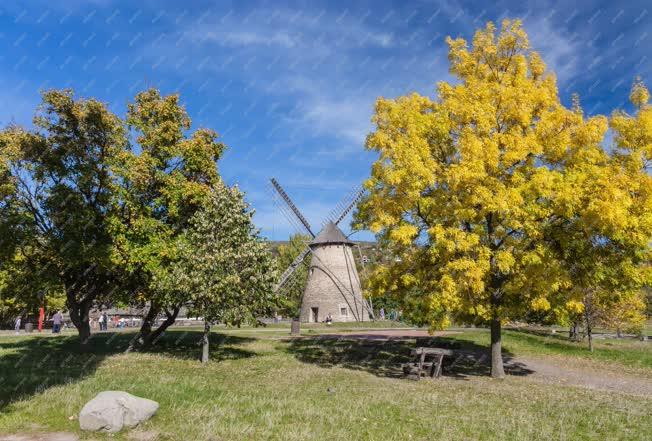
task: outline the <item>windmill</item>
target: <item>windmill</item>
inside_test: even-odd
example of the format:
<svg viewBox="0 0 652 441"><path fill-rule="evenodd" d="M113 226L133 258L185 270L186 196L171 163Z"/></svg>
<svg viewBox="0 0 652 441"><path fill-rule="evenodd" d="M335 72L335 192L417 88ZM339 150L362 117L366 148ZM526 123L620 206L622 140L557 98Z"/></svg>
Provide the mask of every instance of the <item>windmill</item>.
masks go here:
<svg viewBox="0 0 652 441"><path fill-rule="evenodd" d="M368 321L372 313L362 295L358 273L353 254L354 243L347 238L338 226L362 196L363 190L358 188L349 194L330 214L319 233L315 235L310 225L275 178L271 178L271 184L282 201L278 206L290 222L310 236L311 240L282 274L276 287L277 292L290 283L299 266L305 264L310 256L307 280L301 303L300 322L322 322L330 315L334 322L357 321Z"/></svg>

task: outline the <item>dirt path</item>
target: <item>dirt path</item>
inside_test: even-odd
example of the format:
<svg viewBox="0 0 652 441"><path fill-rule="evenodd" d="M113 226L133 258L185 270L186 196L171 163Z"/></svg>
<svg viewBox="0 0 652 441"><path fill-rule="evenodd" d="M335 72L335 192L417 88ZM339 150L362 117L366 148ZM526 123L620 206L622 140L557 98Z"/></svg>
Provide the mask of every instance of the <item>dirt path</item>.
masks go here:
<svg viewBox="0 0 652 441"><path fill-rule="evenodd" d="M601 368L590 361L560 356L551 356L544 358L529 356L519 356L506 361L506 368L518 366L513 372L520 372L519 376L535 381L551 384L566 385L613 392L617 392L652 397L652 378L621 372L614 368ZM438 332L433 335L428 334L426 330L414 329L381 329L377 330L362 330L358 332L334 332L320 335L319 338L341 338L361 340L408 339L423 337L443 336L456 333L453 331Z"/></svg>
<svg viewBox="0 0 652 441"><path fill-rule="evenodd" d="M420 337L433 337L454 334L460 332L452 331L443 331L430 334L425 330L421 329L410 329L393 328L389 329L381 329L339 332L335 329L330 332L325 332L314 335L323 338L336 338L357 339L380 340L391 338L403 338L410 339Z"/></svg>
<svg viewBox="0 0 652 441"><path fill-rule="evenodd" d="M591 389L631 394L652 397L652 378L647 378L630 374L592 367L580 361L558 357L537 358L533 357L516 357L511 361L520 364L532 372L526 378L546 383L583 387Z"/></svg>

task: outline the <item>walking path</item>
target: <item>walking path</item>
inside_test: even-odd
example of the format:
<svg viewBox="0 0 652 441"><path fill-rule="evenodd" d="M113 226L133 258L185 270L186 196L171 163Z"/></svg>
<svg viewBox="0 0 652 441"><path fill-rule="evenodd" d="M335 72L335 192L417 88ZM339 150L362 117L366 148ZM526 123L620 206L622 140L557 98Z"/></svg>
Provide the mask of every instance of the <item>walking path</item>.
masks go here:
<svg viewBox="0 0 652 441"><path fill-rule="evenodd" d="M652 379L623 372L595 367L591 361L559 356L548 356L544 358L529 356L518 356L506 362L506 369L509 365L518 366L519 372L529 372L522 377L539 382L580 387L584 388L652 397ZM427 330L417 329L381 329L379 330L366 330L358 332L335 332L319 335L319 338L338 338L375 340L443 336L458 333L459 331L445 331L428 334Z"/></svg>
<svg viewBox="0 0 652 441"><path fill-rule="evenodd" d="M511 361L522 364L526 368L532 371L526 378L546 383L583 387L584 388L652 397L652 378L648 378L604 369L598 369L581 362L566 358L556 357L537 358L533 357L516 357Z"/></svg>

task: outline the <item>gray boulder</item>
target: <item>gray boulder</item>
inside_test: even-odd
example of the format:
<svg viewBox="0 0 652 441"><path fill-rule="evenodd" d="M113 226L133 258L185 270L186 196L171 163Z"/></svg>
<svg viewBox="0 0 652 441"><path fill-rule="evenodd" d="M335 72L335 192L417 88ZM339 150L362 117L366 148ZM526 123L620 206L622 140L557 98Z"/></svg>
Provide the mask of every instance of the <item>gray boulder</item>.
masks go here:
<svg viewBox="0 0 652 441"><path fill-rule="evenodd" d="M151 400L138 397L122 391L105 391L99 393L96 397L84 405L79 415L80 429L85 430L96 431L100 430L113 433L119 431L124 427L133 427L140 423L152 417L160 405L156 402Z"/></svg>

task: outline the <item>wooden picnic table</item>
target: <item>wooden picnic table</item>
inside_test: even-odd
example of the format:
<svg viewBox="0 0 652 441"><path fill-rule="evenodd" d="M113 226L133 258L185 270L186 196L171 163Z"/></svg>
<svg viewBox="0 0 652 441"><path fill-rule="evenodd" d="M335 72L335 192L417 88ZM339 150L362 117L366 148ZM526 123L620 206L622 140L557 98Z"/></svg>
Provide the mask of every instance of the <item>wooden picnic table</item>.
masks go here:
<svg viewBox="0 0 652 441"><path fill-rule="evenodd" d="M427 373L431 377L438 378L441 374L442 364L444 356L451 356L455 353L451 350L442 348L424 347L418 347L410 352L414 359L415 360L403 366L403 371L408 378L416 380L420 379L422 373ZM431 361L427 361L429 357L433 357Z"/></svg>

